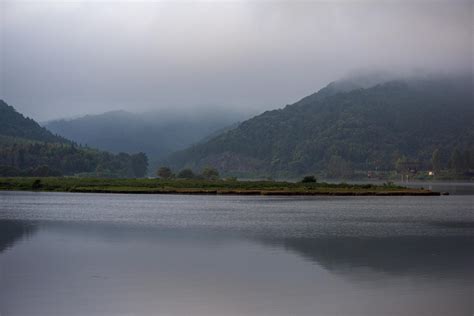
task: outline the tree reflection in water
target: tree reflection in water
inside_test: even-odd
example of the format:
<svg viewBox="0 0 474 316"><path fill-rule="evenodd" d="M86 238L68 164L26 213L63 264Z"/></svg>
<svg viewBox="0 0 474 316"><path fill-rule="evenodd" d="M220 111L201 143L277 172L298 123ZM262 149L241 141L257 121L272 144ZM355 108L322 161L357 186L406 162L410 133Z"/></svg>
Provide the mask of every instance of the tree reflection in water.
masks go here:
<svg viewBox="0 0 474 316"><path fill-rule="evenodd" d="M37 225L35 222L27 221L5 220L0 220L0 253L6 250L11 247L17 242L34 234L37 230Z"/></svg>

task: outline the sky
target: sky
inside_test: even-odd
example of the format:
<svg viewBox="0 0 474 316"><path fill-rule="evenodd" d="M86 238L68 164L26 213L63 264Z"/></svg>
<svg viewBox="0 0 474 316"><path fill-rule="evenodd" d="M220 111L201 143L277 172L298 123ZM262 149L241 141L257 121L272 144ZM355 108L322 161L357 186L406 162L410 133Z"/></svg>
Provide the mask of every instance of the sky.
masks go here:
<svg viewBox="0 0 474 316"><path fill-rule="evenodd" d="M85 0L81 1L0 0L0 97L26 115L40 121L122 109L135 112L154 110L197 111L202 108L216 107L231 111L255 113L293 103L305 96L315 92L330 82L355 73L381 70L396 73L441 72L472 71L474 62L473 1L387 0L318 1L230 0L206 1L202 0L146 1Z"/></svg>

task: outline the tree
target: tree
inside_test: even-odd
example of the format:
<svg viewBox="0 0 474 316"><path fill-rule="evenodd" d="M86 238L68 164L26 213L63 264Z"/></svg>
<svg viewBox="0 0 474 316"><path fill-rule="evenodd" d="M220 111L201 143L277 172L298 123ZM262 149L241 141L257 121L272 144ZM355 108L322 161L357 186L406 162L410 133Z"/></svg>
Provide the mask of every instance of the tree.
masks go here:
<svg viewBox="0 0 474 316"><path fill-rule="evenodd" d="M459 149L456 148L452 153L450 160L450 166L455 172L460 173L464 171L464 160L461 153Z"/></svg>
<svg viewBox="0 0 474 316"><path fill-rule="evenodd" d="M432 161L432 166L433 170L437 172L441 170L442 169L441 160L441 155L439 149L437 149L433 151L431 163Z"/></svg>
<svg viewBox="0 0 474 316"><path fill-rule="evenodd" d="M15 167L9 166L0 166L0 176L5 177L17 177L22 175L22 174L21 170Z"/></svg>
<svg viewBox="0 0 474 316"><path fill-rule="evenodd" d="M342 157L334 155L335 156L332 156L328 163L327 168L327 173L329 177L336 178L348 178L352 177L354 172L350 163L343 159Z"/></svg>
<svg viewBox="0 0 474 316"><path fill-rule="evenodd" d="M195 178L195 176L194 172L190 169L183 169L177 174L177 178L186 179L191 179Z"/></svg>
<svg viewBox="0 0 474 316"><path fill-rule="evenodd" d="M315 94L281 110L266 112L242 123L228 131L190 148L172 155L168 160L174 167L194 166L204 161L213 161L221 173L238 174L243 177L269 175L288 176L305 175L312 170L324 170L332 156L339 156L350 163L348 171L352 168L358 171L367 170L390 171L402 153L410 159L403 167L431 168L431 160L434 146L441 149L443 170L453 147L458 143L463 150L472 148L472 94L465 79L452 81L433 77L416 83L409 80L403 83L396 81L364 89L357 89L341 93L334 83ZM335 166L334 174L340 176L339 168Z"/></svg>
<svg viewBox="0 0 474 316"><path fill-rule="evenodd" d="M145 153L141 152L139 153L131 156L131 161L133 174L137 177L144 177L147 171L148 165L148 159Z"/></svg>
<svg viewBox="0 0 474 316"><path fill-rule="evenodd" d="M400 174L401 173L407 172L407 169L406 164L408 163L408 159L403 155L396 160L395 166L396 172L397 170Z"/></svg>
<svg viewBox="0 0 474 316"><path fill-rule="evenodd" d="M40 179L36 179L32 184L32 189L35 190L40 189L42 186L41 180Z"/></svg>
<svg viewBox="0 0 474 316"><path fill-rule="evenodd" d="M45 177L50 177L61 176L61 174L59 171L52 169L45 165L41 166L40 166L32 170L30 173L32 176Z"/></svg>
<svg viewBox="0 0 474 316"><path fill-rule="evenodd" d="M302 180L301 182L304 183L316 183L317 181L317 179L312 175L308 175L310 176L305 176Z"/></svg>
<svg viewBox="0 0 474 316"><path fill-rule="evenodd" d="M463 158L463 168L465 171L469 170L471 165L472 165L472 161L471 154L469 151L470 150L464 150L462 160Z"/></svg>
<svg viewBox="0 0 474 316"><path fill-rule="evenodd" d="M219 173L215 168L207 167L203 169L202 174L203 177L208 180L215 180L219 178Z"/></svg>
<svg viewBox="0 0 474 316"><path fill-rule="evenodd" d="M169 179L173 177L174 175L169 167L163 167L165 166L161 167L157 170L157 176L163 179Z"/></svg>

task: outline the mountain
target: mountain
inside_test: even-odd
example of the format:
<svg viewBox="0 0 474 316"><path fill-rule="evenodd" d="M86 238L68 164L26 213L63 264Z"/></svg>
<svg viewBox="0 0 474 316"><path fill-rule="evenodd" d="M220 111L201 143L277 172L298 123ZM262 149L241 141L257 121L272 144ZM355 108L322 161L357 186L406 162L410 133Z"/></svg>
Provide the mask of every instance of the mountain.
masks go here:
<svg viewBox="0 0 474 316"><path fill-rule="evenodd" d="M3 136L3 141L9 140L12 141L15 139L29 140L47 142L52 142L63 143L67 141L59 136L55 135L45 128L40 126L38 123L31 119L26 117L19 113L11 106L10 106L2 100L0 100L0 135Z"/></svg>
<svg viewBox="0 0 474 316"><path fill-rule="evenodd" d="M143 177L146 173L148 162L145 153L130 154L122 153L116 155L106 152L78 145L70 140L55 135L32 119L24 116L0 99L0 176L43 176L76 175L80 174L92 176L121 177Z"/></svg>
<svg viewBox="0 0 474 316"><path fill-rule="evenodd" d="M227 111L211 109L204 109L198 112L187 112L173 113L168 111L164 112L131 113L124 111L116 111L95 115L89 115L74 119L66 120L66 119L47 122L44 126L53 132L79 143L113 152L145 152L153 161L164 157L175 151L183 149L201 140L205 137L238 121L248 117L243 114Z"/></svg>
<svg viewBox="0 0 474 316"><path fill-rule="evenodd" d="M207 141L171 155L162 162L176 169L187 168L199 169L205 166L213 166L224 174L240 176L268 176L281 177L301 175L310 173L321 174L330 177L348 177L356 170L394 170L399 161L415 161L427 168L431 166L432 153L439 148L444 165L453 151L472 153L474 138L474 109L472 76L458 76L391 80L374 85L365 81L360 84L354 79L334 82L317 92L281 109L265 112L242 123L237 127Z"/></svg>

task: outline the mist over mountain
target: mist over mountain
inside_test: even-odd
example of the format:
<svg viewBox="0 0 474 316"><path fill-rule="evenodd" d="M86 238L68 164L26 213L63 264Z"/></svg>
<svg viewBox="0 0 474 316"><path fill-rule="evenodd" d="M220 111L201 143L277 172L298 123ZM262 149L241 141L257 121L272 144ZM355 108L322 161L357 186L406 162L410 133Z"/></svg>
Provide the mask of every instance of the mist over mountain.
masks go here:
<svg viewBox="0 0 474 316"><path fill-rule="evenodd" d="M55 135L32 119L24 116L2 100L0 100L0 176L46 176L77 175L107 177L143 177L146 173L148 165L147 156L141 152L132 154L122 153L115 155L108 152L82 146L68 139Z"/></svg>
<svg viewBox="0 0 474 316"><path fill-rule="evenodd" d="M455 71L472 68L472 1L466 0L408 0L284 1L278 0L190 1L120 1L120 5L111 5L109 0L70 0L38 1L2 0L0 4L1 49L0 95L23 113L42 121L79 115L94 114L121 109L134 113L139 111L160 110L165 106L184 113L190 108L199 108L198 104L211 104L229 109L251 107L263 111L288 103L323 87L330 81L361 69L385 69L391 72L407 72L420 68L429 71Z"/></svg>
<svg viewBox="0 0 474 316"><path fill-rule="evenodd" d="M441 151L443 164L448 164L449 157L454 150L471 152L474 147L474 110L472 74L462 76L427 76L419 78L389 80L378 84L369 80L346 79L334 82L317 92L281 109L266 112L242 123L236 128L226 132L208 141L172 155L162 162L176 169L185 167L199 169L205 166L213 166L226 174L242 176L272 176L281 177L314 173L340 177L347 177L356 170L394 170L399 159L415 161L430 169L432 154L437 149Z"/></svg>
<svg viewBox="0 0 474 316"><path fill-rule="evenodd" d="M53 134L45 128L40 126L37 122L30 118L26 117L19 113L11 106L4 101L0 99L0 134L5 142L7 138L12 141L15 139L24 139L47 142L57 142L62 143L67 141L59 136Z"/></svg>
<svg viewBox="0 0 474 316"><path fill-rule="evenodd" d="M137 113L132 113L125 111L114 111L96 115L89 115L78 118L52 121L46 123L45 127L54 132L78 143L117 153L122 152L145 152L153 160L162 158L177 150L180 150L200 141L207 136L226 127L251 116L244 113L208 108L204 108L200 110L188 111L188 113L168 111Z"/></svg>

